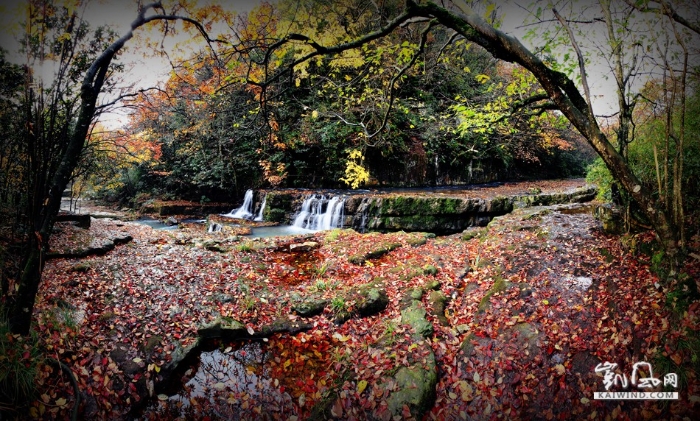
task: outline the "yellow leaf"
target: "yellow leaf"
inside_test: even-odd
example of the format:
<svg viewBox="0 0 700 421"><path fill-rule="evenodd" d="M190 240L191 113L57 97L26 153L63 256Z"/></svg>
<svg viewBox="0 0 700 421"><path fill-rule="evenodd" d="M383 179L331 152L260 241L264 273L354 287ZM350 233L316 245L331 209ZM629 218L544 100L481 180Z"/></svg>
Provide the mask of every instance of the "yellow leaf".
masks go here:
<svg viewBox="0 0 700 421"><path fill-rule="evenodd" d="M67 404L65 403L67 402L65 398L60 398L56 400L55 404L60 407L62 407Z"/></svg>
<svg viewBox="0 0 700 421"><path fill-rule="evenodd" d="M333 338L341 342L345 342L349 340L349 336L345 336L337 332L333 334Z"/></svg>
<svg viewBox="0 0 700 421"><path fill-rule="evenodd" d="M559 375L563 375L565 372L566 371L564 366L562 364L558 364L554 367L555 369Z"/></svg>
<svg viewBox="0 0 700 421"><path fill-rule="evenodd" d="M357 389L357 393L360 394L366 389L367 385L368 384L366 380L361 380L358 382Z"/></svg>

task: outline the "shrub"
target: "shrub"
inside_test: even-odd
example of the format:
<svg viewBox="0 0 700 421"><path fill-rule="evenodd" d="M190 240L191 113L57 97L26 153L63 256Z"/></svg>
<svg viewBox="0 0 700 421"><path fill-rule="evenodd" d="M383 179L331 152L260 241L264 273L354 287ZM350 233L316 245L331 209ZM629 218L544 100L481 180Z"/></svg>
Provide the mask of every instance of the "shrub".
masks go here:
<svg viewBox="0 0 700 421"><path fill-rule="evenodd" d="M586 178L587 182L597 185L599 189L597 198L600 200L611 201L611 185L613 181L613 178L601 158L597 158L588 168Z"/></svg>
<svg viewBox="0 0 700 421"><path fill-rule="evenodd" d="M18 408L24 406L32 399L35 389L35 382L41 357L38 345L38 341L35 333L28 337L12 334L6 319L0 317L0 420L7 408Z"/></svg>

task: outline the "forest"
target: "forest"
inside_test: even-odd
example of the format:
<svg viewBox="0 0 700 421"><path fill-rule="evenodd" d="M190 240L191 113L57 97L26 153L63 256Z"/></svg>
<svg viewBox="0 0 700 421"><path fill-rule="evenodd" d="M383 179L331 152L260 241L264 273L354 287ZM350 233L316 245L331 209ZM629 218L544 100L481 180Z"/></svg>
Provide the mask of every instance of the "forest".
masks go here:
<svg viewBox="0 0 700 421"><path fill-rule="evenodd" d="M691 419L700 413L700 291L700 195L699 5L685 0L622 0L533 2L386 0L207 2L179 0L130 4L119 15L106 20L108 1L27 0L3 12L14 22L0 38L0 213L0 419ZM609 398L606 392L649 392L641 401ZM169 68L156 83L143 86L158 60Z"/></svg>

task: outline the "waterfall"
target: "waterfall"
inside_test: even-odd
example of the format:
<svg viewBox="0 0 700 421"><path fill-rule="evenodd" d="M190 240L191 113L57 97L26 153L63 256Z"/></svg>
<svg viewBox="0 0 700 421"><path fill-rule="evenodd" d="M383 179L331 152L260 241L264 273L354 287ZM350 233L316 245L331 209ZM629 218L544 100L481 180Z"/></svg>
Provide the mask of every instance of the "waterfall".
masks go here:
<svg viewBox="0 0 700 421"><path fill-rule="evenodd" d="M353 228L354 228L361 233L366 233L369 216L369 206L372 199L368 197L363 197L359 205L358 205L355 217L353 219ZM358 221L358 216L359 214L359 224Z"/></svg>
<svg viewBox="0 0 700 421"><path fill-rule="evenodd" d="M266 194L263 199L258 215L255 217L254 221L263 221L263 215L264 209L266 205L267 194Z"/></svg>
<svg viewBox="0 0 700 421"><path fill-rule="evenodd" d="M294 221L293 226L310 230L327 230L335 228L342 228L343 224L345 199L336 196L329 199L321 195L310 195L305 199L299 212Z"/></svg>
<svg viewBox="0 0 700 421"><path fill-rule="evenodd" d="M250 189L246 191L243 204L240 208L232 210L229 213L221 215L228 217L242 219L250 219L253 215L253 190Z"/></svg>

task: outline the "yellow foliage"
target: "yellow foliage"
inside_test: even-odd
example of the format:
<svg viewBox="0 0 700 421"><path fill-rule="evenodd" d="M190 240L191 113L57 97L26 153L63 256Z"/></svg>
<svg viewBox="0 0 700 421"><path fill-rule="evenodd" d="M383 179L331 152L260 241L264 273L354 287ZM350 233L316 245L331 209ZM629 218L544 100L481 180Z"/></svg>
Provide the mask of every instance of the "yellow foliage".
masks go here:
<svg viewBox="0 0 700 421"><path fill-rule="evenodd" d="M348 160L346 164L345 176L339 179L348 185L353 189L356 189L361 185L369 181L369 171L360 164L364 161L364 157L361 151L356 149L354 149L348 152Z"/></svg>

